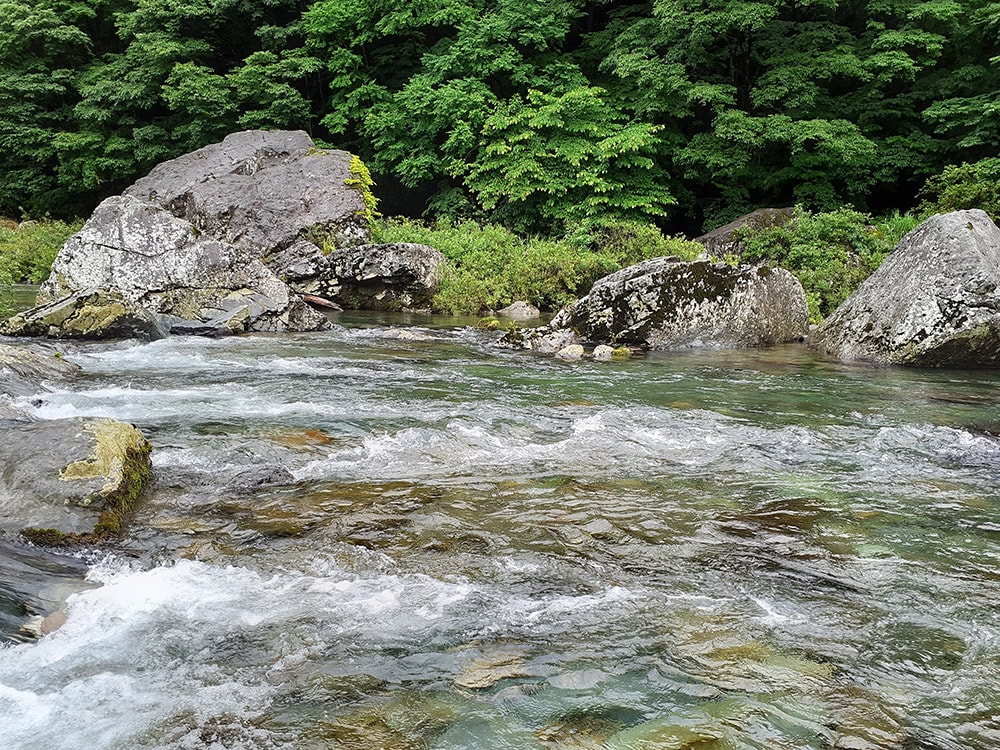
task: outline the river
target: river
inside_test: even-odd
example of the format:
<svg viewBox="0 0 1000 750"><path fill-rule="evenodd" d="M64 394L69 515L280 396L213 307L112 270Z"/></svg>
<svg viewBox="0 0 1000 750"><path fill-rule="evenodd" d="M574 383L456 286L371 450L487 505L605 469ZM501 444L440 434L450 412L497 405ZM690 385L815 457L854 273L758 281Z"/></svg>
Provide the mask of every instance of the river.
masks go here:
<svg viewBox="0 0 1000 750"><path fill-rule="evenodd" d="M107 550L52 556L4 539L2 584L69 614L64 626L30 643L9 632L0 651L0 747L14 749L244 748L485 750L557 748L623 750L821 749L984 750L1000 746L1000 384L997 374L846 367L817 357L803 347L655 354L623 362L565 361L494 349L491 335L441 318L343 316L331 333L66 346L66 356L85 368L73 385L21 400L41 418L108 415L140 426L154 445L154 481L125 540Z"/></svg>

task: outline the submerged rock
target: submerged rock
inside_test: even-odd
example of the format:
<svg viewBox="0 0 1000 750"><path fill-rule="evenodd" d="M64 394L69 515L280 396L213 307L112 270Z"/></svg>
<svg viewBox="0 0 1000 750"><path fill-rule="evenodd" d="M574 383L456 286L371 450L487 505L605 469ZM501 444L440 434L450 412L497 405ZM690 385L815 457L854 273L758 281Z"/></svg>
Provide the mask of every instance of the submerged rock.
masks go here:
<svg viewBox="0 0 1000 750"><path fill-rule="evenodd" d="M521 346L538 350L541 344L558 335L620 345L632 345L651 350L665 350L695 347L726 348L759 347L803 339L808 331L808 312L804 292L798 280L787 270L711 263L707 261L681 262L671 258L657 258L627 268L598 280L588 295L559 313L548 326L521 332ZM560 338L563 347L573 342Z"/></svg>
<svg viewBox="0 0 1000 750"><path fill-rule="evenodd" d="M857 360L883 364L935 367L1000 367L1000 230L983 211L973 209L934 216L906 235L879 269L824 321L810 343L821 351L846 361Z"/></svg>
<svg viewBox="0 0 1000 750"><path fill-rule="evenodd" d="M32 541L45 544L58 544L70 542L98 542L119 535L130 518L136 501L150 477L150 444L137 428L111 419L72 419L31 423L6 428L0 448L0 529L20 532Z"/></svg>

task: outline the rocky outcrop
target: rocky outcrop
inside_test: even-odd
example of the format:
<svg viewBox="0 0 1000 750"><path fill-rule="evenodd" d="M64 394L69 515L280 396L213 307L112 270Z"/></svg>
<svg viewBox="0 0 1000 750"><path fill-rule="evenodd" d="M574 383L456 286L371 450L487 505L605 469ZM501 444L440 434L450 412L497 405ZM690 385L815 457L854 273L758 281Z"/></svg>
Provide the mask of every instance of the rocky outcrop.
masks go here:
<svg viewBox="0 0 1000 750"><path fill-rule="evenodd" d="M352 171L352 155L344 151L319 149L304 131L245 131L228 135L224 140L163 163L126 190L124 194L161 207L191 224L195 230L249 252L256 259L291 246L296 240L306 240L315 246L345 247L370 242L370 232L365 215L365 205L361 191L349 187L357 177Z"/></svg>
<svg viewBox="0 0 1000 750"><path fill-rule="evenodd" d="M150 476L150 443L134 426L108 419L75 419L35 422L7 427L0 445L0 527L7 531L19 531L30 540L44 544L60 544L72 542L99 542L119 535L130 518L135 504Z"/></svg>
<svg viewBox="0 0 1000 750"><path fill-rule="evenodd" d="M162 164L121 194L101 203L82 230L65 244L39 294L38 306L0 326L0 334L82 338L157 337L170 333L217 335L256 331L313 330L330 326L326 316L304 303L302 294L326 297L349 307L394 310L428 306L440 280L444 258L433 249L416 245L371 245L364 167L351 153L318 149L304 132L293 131L247 131Z"/></svg>
<svg viewBox="0 0 1000 750"><path fill-rule="evenodd" d="M717 258L723 258L729 255L741 256L743 249L743 240L748 235L764 229L783 225L793 220L795 212L793 208L762 208L740 217L732 222L698 237L693 240L704 245L708 254Z"/></svg>
<svg viewBox="0 0 1000 750"><path fill-rule="evenodd" d="M586 341L635 346L653 351L695 347L726 348L760 347L803 339L808 330L808 313L804 292L798 280L786 270L712 263L707 261L680 262L670 258L657 258L635 265L598 280L588 295L557 314L549 326L508 334L507 341L540 351L558 350L571 343L570 336Z"/></svg>
<svg viewBox="0 0 1000 750"><path fill-rule="evenodd" d="M965 210L934 216L906 235L877 271L823 323L810 341L817 349L843 360L927 367L993 368L1000 365L1000 230L982 210Z"/></svg>
<svg viewBox="0 0 1000 750"><path fill-rule="evenodd" d="M95 211L85 226L63 246L37 296L41 305L6 322L0 331L11 334L80 338L160 337L168 332L217 334L321 327L326 320L289 292L287 286L250 251L206 235L163 209L127 195L106 199Z"/></svg>
<svg viewBox="0 0 1000 750"><path fill-rule="evenodd" d="M412 243L393 243L364 245L336 250L327 255L301 257L293 247L276 260L284 277L292 287L301 293L320 296L346 308L396 311L429 308L441 281L445 260L443 254L429 246Z"/></svg>

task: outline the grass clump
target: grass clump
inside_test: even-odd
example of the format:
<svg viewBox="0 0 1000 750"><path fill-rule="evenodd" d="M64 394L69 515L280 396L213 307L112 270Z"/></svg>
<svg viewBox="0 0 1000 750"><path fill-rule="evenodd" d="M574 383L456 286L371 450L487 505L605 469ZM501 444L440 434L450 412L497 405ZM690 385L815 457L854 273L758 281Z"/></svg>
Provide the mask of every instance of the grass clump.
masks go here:
<svg viewBox="0 0 1000 750"><path fill-rule="evenodd" d="M806 293L811 322L817 323L834 310L877 268L905 233L917 226L920 218L907 214L895 214L880 220L848 208L815 214L797 207L793 221L779 226L772 226L751 230L741 238L744 248L740 259L745 262L765 262L788 269L798 277Z"/></svg>
<svg viewBox="0 0 1000 750"><path fill-rule="evenodd" d="M520 236L509 230L495 225L481 225L471 221L453 223L441 221L434 224L391 218L381 223L378 234L380 242L416 242L434 247L445 255L448 265L441 287L434 300L435 310L456 314L473 314L501 308L517 300L526 301L541 309L556 309L586 294L597 279L623 267L653 257L674 255L691 260L701 252L702 246L686 240L664 237L655 226L626 223L605 227L591 235L571 240Z"/></svg>
<svg viewBox="0 0 1000 750"><path fill-rule="evenodd" d="M39 284L47 278L52 264L59 250L68 238L82 227L82 222L68 223L56 220L43 219L38 221L26 221L19 224L9 221L0 222L0 285L22 283Z"/></svg>

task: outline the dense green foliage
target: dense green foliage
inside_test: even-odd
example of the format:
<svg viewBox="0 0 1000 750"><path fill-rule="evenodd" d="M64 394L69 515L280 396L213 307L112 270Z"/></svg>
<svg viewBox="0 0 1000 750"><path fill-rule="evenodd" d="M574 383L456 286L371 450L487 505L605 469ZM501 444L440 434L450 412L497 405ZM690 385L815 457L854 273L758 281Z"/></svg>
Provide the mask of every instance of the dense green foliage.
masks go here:
<svg viewBox="0 0 1000 750"><path fill-rule="evenodd" d="M672 229L719 224L751 207L799 203L815 211L847 205L873 211L910 206L923 181L950 166L996 157L1000 133L1000 4L994 0L648 0L267 0L0 0L0 215L81 215L158 162L245 128L305 128L320 142L354 150L372 169L386 209L455 220L473 218L551 236L622 220L652 220Z"/></svg>
<svg viewBox="0 0 1000 750"><path fill-rule="evenodd" d="M946 212L960 209L979 208L987 212L995 222L1000 222L1000 158L983 159L973 164L963 163L962 165L946 167L942 172L928 180L923 193L927 199L922 206L924 213Z"/></svg>
<svg viewBox="0 0 1000 750"><path fill-rule="evenodd" d="M914 228L919 220L912 215L902 216L897 214L878 223L867 215L848 209L839 209L831 212L811 213L799 207L793 219L785 224L769 226L750 233L742 239L745 246L741 259L753 262L765 261L791 270L804 285L812 322L817 322L830 313L853 292L860 283L876 269L905 233Z"/></svg>
<svg viewBox="0 0 1000 750"><path fill-rule="evenodd" d="M80 222L71 224L54 220L27 221L19 225L0 223L0 286L19 283L39 284L48 276L51 265L60 248L69 236L81 228Z"/></svg>
<svg viewBox="0 0 1000 750"><path fill-rule="evenodd" d="M517 300L525 300L541 308L557 308L587 293L595 280L619 268L652 257L676 255L686 260L692 259L704 250L700 244L685 240L665 237L651 225L620 223L605 227L588 248L574 242L533 237L523 238L502 227L491 225L484 226L469 221L453 224L443 221L430 225L420 222L394 220L381 223L378 233L380 240L386 242L418 242L438 248L448 259L447 273L434 303L436 310L457 314L472 314L501 308Z"/></svg>

